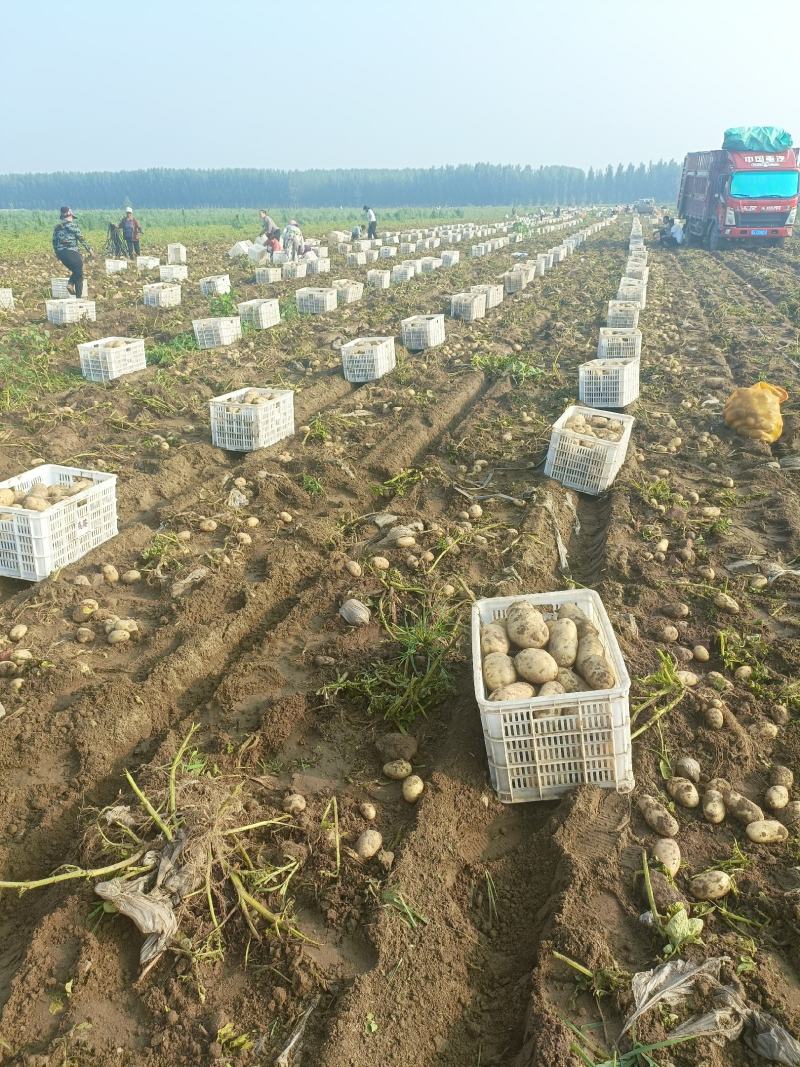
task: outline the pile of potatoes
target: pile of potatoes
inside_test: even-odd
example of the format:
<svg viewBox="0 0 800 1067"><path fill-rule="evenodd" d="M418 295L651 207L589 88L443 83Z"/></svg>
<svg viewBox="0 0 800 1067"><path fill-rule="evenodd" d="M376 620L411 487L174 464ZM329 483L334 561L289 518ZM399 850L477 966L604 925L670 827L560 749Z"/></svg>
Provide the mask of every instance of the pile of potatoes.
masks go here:
<svg viewBox="0 0 800 1067"><path fill-rule="evenodd" d="M621 440L624 432L624 427L621 420L599 415L591 415L587 416L581 412L576 412L566 420L564 428L570 430L583 436L594 437L604 440L615 442Z"/></svg>
<svg viewBox="0 0 800 1067"><path fill-rule="evenodd" d="M491 701L527 700L536 697L610 689L616 684L617 678L595 626L577 605L565 604L558 609L556 618L546 621L542 613L531 603L521 600L510 605L505 618L482 626L480 639L484 685Z"/></svg>
<svg viewBox="0 0 800 1067"><path fill-rule="evenodd" d="M240 412L242 406L262 406L277 398L277 393L271 390L263 390L251 389L233 402L228 402L225 408L226 412L235 414Z"/></svg>
<svg viewBox="0 0 800 1067"><path fill-rule="evenodd" d="M74 479L71 484L56 484L48 486L41 482L35 482L29 489L17 488L0 488L0 507L39 512L43 512L55 504L74 496L95 484L91 479L79 477ZM11 519L10 515L0 515L0 521Z"/></svg>

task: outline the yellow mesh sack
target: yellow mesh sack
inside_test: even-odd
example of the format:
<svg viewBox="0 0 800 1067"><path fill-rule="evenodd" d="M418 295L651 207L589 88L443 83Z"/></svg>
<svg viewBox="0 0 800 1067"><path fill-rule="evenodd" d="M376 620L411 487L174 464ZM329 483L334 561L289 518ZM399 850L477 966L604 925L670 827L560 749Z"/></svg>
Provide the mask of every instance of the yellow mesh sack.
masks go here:
<svg viewBox="0 0 800 1067"><path fill-rule="evenodd" d="M750 387L735 389L726 402L723 413L725 423L738 434L751 439L772 443L779 439L783 430L783 426L780 405L788 399L788 393L780 387L764 382L760 382Z"/></svg>

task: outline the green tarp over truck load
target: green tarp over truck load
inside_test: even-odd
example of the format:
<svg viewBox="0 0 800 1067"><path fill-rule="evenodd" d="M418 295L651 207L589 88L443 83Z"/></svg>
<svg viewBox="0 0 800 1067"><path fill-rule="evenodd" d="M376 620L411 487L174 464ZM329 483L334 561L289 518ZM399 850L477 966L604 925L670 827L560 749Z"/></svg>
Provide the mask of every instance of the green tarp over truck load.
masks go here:
<svg viewBox="0 0 800 1067"><path fill-rule="evenodd" d="M779 151L792 147L792 137L787 131L779 127L763 126L753 126L749 127L737 127L726 129L724 135L722 148L729 151L763 151L772 152Z"/></svg>

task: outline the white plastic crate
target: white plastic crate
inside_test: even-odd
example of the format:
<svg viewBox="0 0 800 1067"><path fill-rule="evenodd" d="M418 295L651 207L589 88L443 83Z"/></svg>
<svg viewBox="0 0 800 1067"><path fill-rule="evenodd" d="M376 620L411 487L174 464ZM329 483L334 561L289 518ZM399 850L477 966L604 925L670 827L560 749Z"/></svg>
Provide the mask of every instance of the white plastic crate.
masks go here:
<svg viewBox="0 0 800 1067"><path fill-rule="evenodd" d="M364 286L363 283L345 279L338 279L331 282L331 286L336 290L338 305L352 303L362 298Z"/></svg>
<svg viewBox="0 0 800 1067"><path fill-rule="evenodd" d="M410 264L398 264L391 268L391 284L397 284L407 282L414 278L416 274L416 269L414 265Z"/></svg>
<svg viewBox="0 0 800 1067"><path fill-rule="evenodd" d="M375 248L369 249L364 253L367 265L368 264L376 262L379 258L379 250Z"/></svg>
<svg viewBox="0 0 800 1067"><path fill-rule="evenodd" d="M15 306L12 288L0 288L0 310L13 310Z"/></svg>
<svg viewBox="0 0 800 1067"><path fill-rule="evenodd" d="M597 359L616 359L637 358L641 356L642 333L638 328L616 328L604 327L599 329L599 336L597 354Z"/></svg>
<svg viewBox="0 0 800 1067"><path fill-rule="evenodd" d="M297 310L301 314L320 314L335 310L337 306L337 290L333 288L315 288L310 287L297 289L295 294Z"/></svg>
<svg viewBox="0 0 800 1067"><path fill-rule="evenodd" d="M608 304L607 327L612 328L637 329L638 324L639 308L637 303L628 301L611 300Z"/></svg>
<svg viewBox="0 0 800 1067"><path fill-rule="evenodd" d="M95 382L105 382L144 369L146 365L145 345L143 339L127 338L113 336L78 345L81 373L87 380Z"/></svg>
<svg viewBox="0 0 800 1067"><path fill-rule="evenodd" d="M188 279L188 266L179 264L168 264L159 266L159 276L161 281L168 282L180 282Z"/></svg>
<svg viewBox="0 0 800 1067"><path fill-rule="evenodd" d="M140 256L142 255L136 257L136 263L137 271L144 271L154 269L160 266L160 258L155 256Z"/></svg>
<svg viewBox="0 0 800 1067"><path fill-rule="evenodd" d="M200 279L199 283L202 294L206 296L223 295L229 293L231 289L230 275L226 274L210 276Z"/></svg>
<svg viewBox="0 0 800 1067"><path fill-rule="evenodd" d="M28 492L37 484L71 487L80 479L86 479L91 484L40 512L13 507L0 506L0 574L23 580L39 582L52 573L78 560L91 550L117 534L116 492L116 475L101 472L55 465L41 465L25 473L0 482L0 488Z"/></svg>
<svg viewBox="0 0 800 1067"><path fill-rule="evenodd" d="M504 298L504 289L502 285L496 284L479 284L470 286L470 292L477 293L484 293L486 298L486 311L497 306L503 302Z"/></svg>
<svg viewBox="0 0 800 1067"><path fill-rule="evenodd" d="M451 295L450 312L451 317L465 321L473 321L484 317L486 312L486 294L482 292L470 291Z"/></svg>
<svg viewBox="0 0 800 1067"><path fill-rule="evenodd" d="M446 268L457 264L460 260L460 252L456 250L446 250L441 253L441 258L442 266Z"/></svg>
<svg viewBox="0 0 800 1067"><path fill-rule="evenodd" d="M127 270L128 266L128 260L119 258L105 258L105 271L107 275L111 275L122 272Z"/></svg>
<svg viewBox="0 0 800 1067"><path fill-rule="evenodd" d="M229 250L228 257L232 259L247 256L253 244L252 240L247 239L236 242Z"/></svg>
<svg viewBox="0 0 800 1067"><path fill-rule="evenodd" d="M70 299L74 295L69 293L67 286L70 279L58 277L60 278L51 278L51 295L53 299ZM85 281L84 286L85 289Z"/></svg>
<svg viewBox="0 0 800 1067"><path fill-rule="evenodd" d="M282 250L272 252L272 263L275 265L282 265L289 261L288 253Z"/></svg>
<svg viewBox="0 0 800 1067"><path fill-rule="evenodd" d="M623 279L617 292L617 299L629 301L639 305L640 310L643 310L647 297L647 286L631 277Z"/></svg>
<svg viewBox="0 0 800 1067"><path fill-rule="evenodd" d="M504 284L505 294L510 295L525 288L527 283L524 272L515 270L505 272L501 276Z"/></svg>
<svg viewBox="0 0 800 1067"><path fill-rule="evenodd" d="M314 251L318 259L329 259L329 248L326 246L320 244L315 246L314 247ZM306 243L310 243L307 239Z"/></svg>
<svg viewBox="0 0 800 1067"><path fill-rule="evenodd" d="M172 243L167 245L167 264L177 265L185 264L187 260L187 252L186 247L179 243Z"/></svg>
<svg viewBox="0 0 800 1067"><path fill-rule="evenodd" d="M351 252L346 255L346 263L347 267L356 267L366 265L367 262L366 253L362 251Z"/></svg>
<svg viewBox="0 0 800 1067"><path fill-rule="evenodd" d="M556 799L584 784L628 792L634 788L629 702L630 679L616 637L599 595L593 590L578 589L566 591L479 600L473 604L471 623L474 690L480 712L492 786L503 803ZM579 607L595 628L616 676L616 684L612 689L541 697L518 701L489 701L483 680L480 638L480 626L504 618L511 604L522 601L533 604L547 620L555 618L560 607L567 603Z"/></svg>
<svg viewBox="0 0 800 1067"><path fill-rule="evenodd" d="M143 285L143 301L145 306L158 307L173 307L181 304L181 284L173 283L160 282Z"/></svg>
<svg viewBox="0 0 800 1067"><path fill-rule="evenodd" d="M292 280L305 278L307 274L307 264L305 261L294 260L282 264L282 276L283 280Z"/></svg>
<svg viewBox="0 0 800 1067"><path fill-rule="evenodd" d="M237 316L227 316L225 317L214 317L195 320L192 323L196 341L200 349L206 349L230 345L241 339L241 319Z"/></svg>
<svg viewBox="0 0 800 1067"><path fill-rule="evenodd" d="M444 343L445 337L444 315L440 314L413 316L401 321L401 341L406 348L412 351L420 351Z"/></svg>
<svg viewBox="0 0 800 1067"><path fill-rule="evenodd" d="M379 258L382 259L394 258L397 254L397 248L393 245L385 245L380 248L379 253Z"/></svg>
<svg viewBox="0 0 800 1067"><path fill-rule="evenodd" d="M243 388L211 399L210 412L212 443L218 447L232 451L247 452L271 446L294 433L293 391L289 390L262 388Z"/></svg>
<svg viewBox="0 0 800 1067"><path fill-rule="evenodd" d="M439 269L444 265L441 259L437 257L423 257L421 261L421 273L432 273Z"/></svg>
<svg viewBox="0 0 800 1067"><path fill-rule="evenodd" d="M256 265L268 262L270 261L270 251L266 246L256 243L249 248L247 255L249 261Z"/></svg>
<svg viewBox="0 0 800 1067"><path fill-rule="evenodd" d="M279 301L275 299L261 299L257 298L237 304L237 308L242 323L247 323L259 330L268 328L279 323L280 319Z"/></svg>
<svg viewBox="0 0 800 1067"><path fill-rule="evenodd" d="M379 378L396 367L395 343L393 337L366 337L356 339L343 345L341 351L343 374L347 381L357 383L371 381Z"/></svg>
<svg viewBox="0 0 800 1067"><path fill-rule="evenodd" d="M574 405L569 407L553 425L544 471L545 476L554 479L566 487L592 495L598 495L610 487L623 464L626 456L632 428L635 421L633 417L604 410ZM609 441L565 427L567 422L574 414L583 414L586 418L603 417L622 424L623 431L619 441Z"/></svg>
<svg viewBox="0 0 800 1067"><path fill-rule="evenodd" d="M331 267L331 262L329 258L325 257L319 257L315 259L310 259L306 261L307 269L307 275L316 275L330 273Z"/></svg>
<svg viewBox="0 0 800 1067"><path fill-rule="evenodd" d="M46 316L48 321L55 325L61 325L75 323L83 320L96 321L96 306L94 301L70 297L66 299L55 299L46 301Z"/></svg>
<svg viewBox="0 0 800 1067"><path fill-rule="evenodd" d="M371 287L381 289L386 289L390 287L391 272L388 270L372 269L367 272L367 284Z"/></svg>
<svg viewBox="0 0 800 1067"><path fill-rule="evenodd" d="M596 359L579 365L579 399L581 403L598 408L624 408L639 398L640 358L626 359Z"/></svg>
<svg viewBox="0 0 800 1067"><path fill-rule="evenodd" d="M271 284L282 280L282 268L273 266L271 267L260 267L255 270L255 282L258 284Z"/></svg>
<svg viewBox="0 0 800 1067"><path fill-rule="evenodd" d="M645 263L637 260L631 261L629 259L625 269L625 277L643 281L646 285L649 279L649 269Z"/></svg>

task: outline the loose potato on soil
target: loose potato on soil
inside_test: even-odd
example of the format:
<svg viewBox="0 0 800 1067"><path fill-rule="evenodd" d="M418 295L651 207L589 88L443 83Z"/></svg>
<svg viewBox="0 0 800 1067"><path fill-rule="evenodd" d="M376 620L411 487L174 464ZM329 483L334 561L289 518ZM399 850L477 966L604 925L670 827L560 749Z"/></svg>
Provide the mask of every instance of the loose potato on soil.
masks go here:
<svg viewBox="0 0 800 1067"><path fill-rule="evenodd" d="M686 756L678 759L675 766L676 775L687 779L695 784L699 782L701 774L701 768L699 762L691 757Z"/></svg>
<svg viewBox="0 0 800 1067"><path fill-rule="evenodd" d="M685 778L677 777L673 777L667 781L666 786L667 791L672 799L686 808L694 808L699 806L700 798L694 783Z"/></svg>
<svg viewBox="0 0 800 1067"><path fill-rule="evenodd" d="M554 658L548 653L542 649L536 648L526 648L515 656L514 665L519 676L530 683L540 685L557 678L559 667Z"/></svg>
<svg viewBox="0 0 800 1067"><path fill-rule="evenodd" d="M406 760L401 759L397 759L387 762L383 767L383 772L385 776L393 780L401 781L408 777L412 774L412 764Z"/></svg>
<svg viewBox="0 0 800 1067"><path fill-rule="evenodd" d="M756 843L769 844L780 843L788 839L788 829L781 823L776 820L762 819L748 823L746 827L746 833L749 839Z"/></svg>
<svg viewBox="0 0 800 1067"><path fill-rule="evenodd" d="M680 868L681 862L681 856L680 849L676 841L671 838L660 838L655 844L652 851L653 859L663 865L672 877L676 876Z"/></svg>
<svg viewBox="0 0 800 1067"><path fill-rule="evenodd" d="M731 878L726 872L718 870L709 870L693 877L690 882L690 890L695 899L712 901L720 899L729 893L731 889Z"/></svg>
<svg viewBox="0 0 800 1067"><path fill-rule="evenodd" d="M776 785L770 787L765 794L765 803L767 807L774 811L780 810L786 807L789 802L789 791L784 785Z"/></svg>
<svg viewBox="0 0 800 1067"><path fill-rule="evenodd" d="M509 655L499 652L493 652L486 656L483 662L483 673L486 689L490 692L512 684L518 680L514 662Z"/></svg>
<svg viewBox="0 0 800 1067"><path fill-rule="evenodd" d="M521 649L532 648L545 648L549 637L549 633L543 616L533 605L520 600L509 607L506 617L506 630L511 641Z"/></svg>
<svg viewBox="0 0 800 1067"><path fill-rule="evenodd" d="M791 790L794 780L794 774L790 768L775 764L771 769L769 781L772 786L781 785Z"/></svg>
<svg viewBox="0 0 800 1067"><path fill-rule="evenodd" d="M723 794L717 790L709 789L704 793L702 804L704 817L709 823L718 824L724 821L726 814L725 804Z"/></svg>
<svg viewBox="0 0 800 1067"><path fill-rule="evenodd" d="M578 645L578 632L576 624L572 619L564 618L547 623L549 634L549 640L547 644L547 650L559 667L571 667L574 663L577 655Z"/></svg>
<svg viewBox="0 0 800 1067"><path fill-rule="evenodd" d="M730 790L725 798L726 808L735 819L746 826L751 822L764 820L763 811L758 805L734 790Z"/></svg>
<svg viewBox="0 0 800 1067"><path fill-rule="evenodd" d="M638 808L648 826L662 837L673 837L678 833L679 825L677 821L664 806L658 800L651 796L644 794L637 799Z"/></svg>

